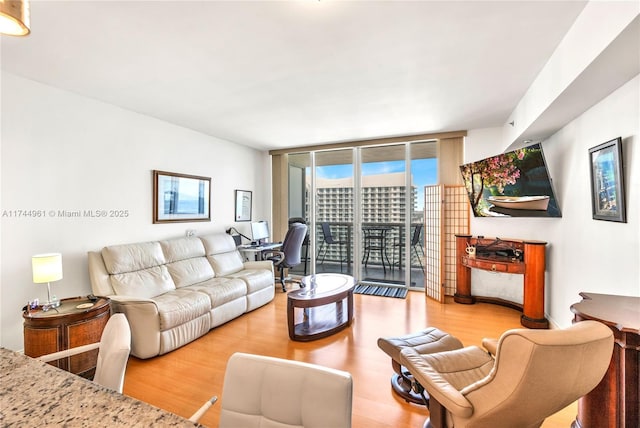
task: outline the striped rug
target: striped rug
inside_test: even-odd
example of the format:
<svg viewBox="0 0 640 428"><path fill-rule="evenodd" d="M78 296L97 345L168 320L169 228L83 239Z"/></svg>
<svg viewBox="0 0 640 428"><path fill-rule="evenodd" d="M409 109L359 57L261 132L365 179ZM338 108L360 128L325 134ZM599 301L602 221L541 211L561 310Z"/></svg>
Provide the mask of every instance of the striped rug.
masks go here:
<svg viewBox="0 0 640 428"><path fill-rule="evenodd" d="M380 296L387 297L400 298L404 299L407 295L407 288L381 286L373 285L361 284L356 286L354 290L354 294L359 294Z"/></svg>

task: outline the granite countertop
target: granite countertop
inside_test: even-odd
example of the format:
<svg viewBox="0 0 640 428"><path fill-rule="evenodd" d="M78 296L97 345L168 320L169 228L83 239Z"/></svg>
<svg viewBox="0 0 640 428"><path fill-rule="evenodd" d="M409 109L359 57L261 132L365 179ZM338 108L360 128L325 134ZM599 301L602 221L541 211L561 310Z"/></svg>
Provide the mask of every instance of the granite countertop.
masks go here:
<svg viewBox="0 0 640 428"><path fill-rule="evenodd" d="M0 347L0 427L23 427L27 426L110 427L193 427L199 425L177 415L108 389L92 382L42 362Z"/></svg>

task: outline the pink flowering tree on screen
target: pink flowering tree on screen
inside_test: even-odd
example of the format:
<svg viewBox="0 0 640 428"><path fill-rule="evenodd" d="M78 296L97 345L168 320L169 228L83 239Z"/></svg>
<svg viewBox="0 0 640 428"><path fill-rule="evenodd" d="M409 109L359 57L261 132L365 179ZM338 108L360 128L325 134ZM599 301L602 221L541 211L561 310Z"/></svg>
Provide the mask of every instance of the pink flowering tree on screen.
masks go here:
<svg viewBox="0 0 640 428"><path fill-rule="evenodd" d="M526 148L484 159L484 160L468 164L461 166L461 170L472 207L476 214L480 214L480 203L485 189L496 190L494 191L502 195L506 186L515 183L520 177L520 170L517 165L519 161L523 160L526 154L527 150Z"/></svg>

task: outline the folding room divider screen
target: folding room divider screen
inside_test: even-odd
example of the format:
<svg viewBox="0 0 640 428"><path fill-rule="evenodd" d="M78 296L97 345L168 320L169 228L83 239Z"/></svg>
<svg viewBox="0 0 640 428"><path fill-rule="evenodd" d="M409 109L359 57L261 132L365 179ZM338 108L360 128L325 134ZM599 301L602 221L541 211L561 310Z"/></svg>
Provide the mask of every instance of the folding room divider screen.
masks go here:
<svg viewBox="0 0 640 428"><path fill-rule="evenodd" d="M456 234L469 234L470 210L467 193L465 187L460 185L434 185L425 187L425 210L424 214L425 230L424 234L425 244L425 291L428 296L444 304L445 296L452 296L456 290Z"/></svg>

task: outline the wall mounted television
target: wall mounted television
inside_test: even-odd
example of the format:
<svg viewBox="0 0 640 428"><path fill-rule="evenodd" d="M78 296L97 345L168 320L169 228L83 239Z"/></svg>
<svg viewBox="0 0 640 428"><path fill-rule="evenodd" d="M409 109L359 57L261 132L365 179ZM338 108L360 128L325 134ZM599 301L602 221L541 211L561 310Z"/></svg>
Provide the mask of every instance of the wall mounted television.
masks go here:
<svg viewBox="0 0 640 428"><path fill-rule="evenodd" d="M561 212L555 195L542 149L541 144L536 144L460 166L462 175L474 216L479 217L561 217Z"/></svg>

